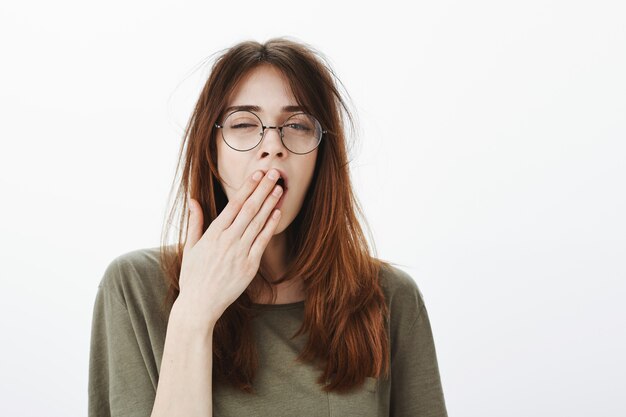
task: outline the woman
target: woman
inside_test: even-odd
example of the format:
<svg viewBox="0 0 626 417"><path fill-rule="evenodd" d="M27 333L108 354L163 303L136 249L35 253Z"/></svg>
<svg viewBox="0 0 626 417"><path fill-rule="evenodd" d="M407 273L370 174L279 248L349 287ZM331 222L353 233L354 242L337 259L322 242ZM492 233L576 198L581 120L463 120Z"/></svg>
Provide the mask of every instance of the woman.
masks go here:
<svg viewBox="0 0 626 417"><path fill-rule="evenodd" d="M410 275L371 255L355 213L362 213L351 188L342 111L352 120L327 62L311 46L278 37L262 44L248 40L231 47L216 60L186 129L181 161L182 175L178 195L184 208L177 244L166 245L167 228L161 247L132 251L113 259L101 280L94 309L89 370L89 416L99 416L447 416L431 328L421 292Z"/></svg>

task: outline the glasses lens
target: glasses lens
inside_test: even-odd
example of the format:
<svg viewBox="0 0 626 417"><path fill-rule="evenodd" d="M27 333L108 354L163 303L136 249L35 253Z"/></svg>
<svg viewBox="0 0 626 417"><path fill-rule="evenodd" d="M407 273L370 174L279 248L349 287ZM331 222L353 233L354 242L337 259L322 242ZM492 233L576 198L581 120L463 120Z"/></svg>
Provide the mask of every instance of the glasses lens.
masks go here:
<svg viewBox="0 0 626 417"><path fill-rule="evenodd" d="M228 145L237 150L249 150L256 146L261 138L261 134L262 130L261 123L257 117L252 113L247 111L236 111L228 116L223 125L223 136Z"/></svg>
<svg viewBox="0 0 626 417"><path fill-rule="evenodd" d="M283 125L283 141L286 147L291 151L295 153L308 153L317 147L321 139L322 133L322 129L320 124L314 117L307 114L302 113L291 116Z"/></svg>
<svg viewBox="0 0 626 417"><path fill-rule="evenodd" d="M249 150L257 146L261 139L263 130L261 122L256 115L250 112L241 110L231 113L223 123L223 138L230 147L242 151ZM300 113L292 116L283 123L283 143L291 152L301 154L310 152L318 146L322 136L322 129L320 123L312 116L304 113Z"/></svg>

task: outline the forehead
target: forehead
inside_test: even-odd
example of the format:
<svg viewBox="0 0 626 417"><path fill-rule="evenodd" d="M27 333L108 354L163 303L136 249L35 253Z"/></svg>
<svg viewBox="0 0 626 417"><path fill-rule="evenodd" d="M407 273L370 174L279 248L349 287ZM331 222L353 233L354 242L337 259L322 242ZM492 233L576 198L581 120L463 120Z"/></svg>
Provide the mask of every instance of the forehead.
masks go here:
<svg viewBox="0 0 626 417"><path fill-rule="evenodd" d="M281 71L270 65L262 65L253 69L247 74L242 79L235 88L226 106L225 112L230 112L229 108L237 106L256 106L256 112L263 114L279 114L295 110L293 107L297 106L297 101L285 76Z"/></svg>

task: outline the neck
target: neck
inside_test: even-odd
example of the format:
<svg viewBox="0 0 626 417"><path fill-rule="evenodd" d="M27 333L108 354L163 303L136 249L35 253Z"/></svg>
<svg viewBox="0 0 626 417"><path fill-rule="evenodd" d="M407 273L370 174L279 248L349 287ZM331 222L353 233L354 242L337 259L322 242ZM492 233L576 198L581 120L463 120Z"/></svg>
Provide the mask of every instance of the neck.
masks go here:
<svg viewBox="0 0 626 417"><path fill-rule="evenodd" d="M287 256L287 234L283 232L272 237L265 250L262 259L268 270L270 282L275 280L282 276L285 272L288 261ZM274 288L277 293L276 304L285 304L300 301L305 299L305 295L300 280L291 280L274 286ZM271 302L271 294L265 292L258 297L252 300L255 303L266 304ZM259 289L263 290L264 286L258 284L261 279L258 275L253 279L253 284L259 285Z"/></svg>
<svg viewBox="0 0 626 417"><path fill-rule="evenodd" d="M264 262L268 269L270 274L270 280L275 280L284 273L287 263L287 243L286 234L283 232L272 237L266 248L262 257L262 262Z"/></svg>

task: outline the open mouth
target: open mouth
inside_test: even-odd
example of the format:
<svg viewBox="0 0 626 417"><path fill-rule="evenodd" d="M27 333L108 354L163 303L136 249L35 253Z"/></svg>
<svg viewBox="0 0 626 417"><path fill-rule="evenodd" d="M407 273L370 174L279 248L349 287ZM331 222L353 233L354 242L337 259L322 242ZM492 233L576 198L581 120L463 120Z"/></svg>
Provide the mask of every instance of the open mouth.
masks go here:
<svg viewBox="0 0 626 417"><path fill-rule="evenodd" d="M277 183L276 184L281 186L284 189L282 190L286 190L286 187L284 179L281 176L277 181Z"/></svg>
<svg viewBox="0 0 626 417"><path fill-rule="evenodd" d="M281 208L284 200L287 193L288 188L286 187L284 179L281 177L277 180L276 184L281 186L283 190L283 192L280 197L276 205L275 204L275 208Z"/></svg>

